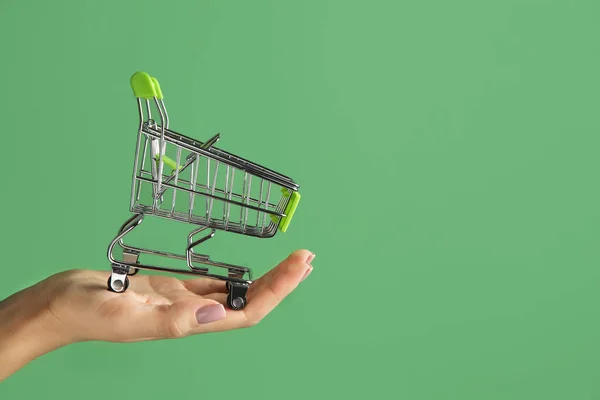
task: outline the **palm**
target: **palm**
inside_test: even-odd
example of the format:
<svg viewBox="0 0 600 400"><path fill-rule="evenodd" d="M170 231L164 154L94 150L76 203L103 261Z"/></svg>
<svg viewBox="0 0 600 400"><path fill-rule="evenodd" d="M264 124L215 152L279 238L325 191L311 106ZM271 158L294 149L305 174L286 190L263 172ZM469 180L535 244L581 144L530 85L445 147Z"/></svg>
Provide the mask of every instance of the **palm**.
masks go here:
<svg viewBox="0 0 600 400"><path fill-rule="evenodd" d="M202 278L180 280L171 276L163 276L138 274L130 278L130 286L126 292L118 294L106 290L106 280L109 272L84 270L72 271L62 279L57 279L58 296L50 303L50 308L62 325L69 326L76 340L94 340L127 342L181 337L199 333L222 331L252 326L263 318L296 288L305 275L312 267L305 262L311 253L306 251L297 251L283 262L253 283L247 293L248 304L243 310L234 311L225 307L226 318L205 324L198 324L195 313L203 307L218 304L226 305L227 290L224 281ZM221 310L221 306L212 307Z"/></svg>

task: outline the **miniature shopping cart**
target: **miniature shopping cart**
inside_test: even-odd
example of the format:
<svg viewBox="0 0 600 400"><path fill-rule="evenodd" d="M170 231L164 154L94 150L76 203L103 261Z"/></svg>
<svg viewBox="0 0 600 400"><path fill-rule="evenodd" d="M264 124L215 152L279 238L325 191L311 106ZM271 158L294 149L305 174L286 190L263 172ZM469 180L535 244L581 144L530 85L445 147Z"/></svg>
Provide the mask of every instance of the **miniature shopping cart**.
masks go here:
<svg viewBox="0 0 600 400"><path fill-rule="evenodd" d="M141 270L151 270L201 276L225 281L228 292L227 303L230 308L237 310L244 308L247 302L246 295L248 289L253 282L251 270L245 267L214 261L207 255L195 253L197 246L214 236L217 230L261 238L273 237L279 230L285 233L300 199L298 184L288 177L252 162L219 149L215 145L220 138L220 133L202 142L169 129L169 120L161 89L157 80L144 72L136 72L131 78L131 85L137 101L140 121L137 138L130 204L130 210L134 215L123 224L108 247L108 258L112 266L112 273L108 281L109 290L119 293L126 291L129 285L129 277ZM140 224L147 215L190 224L195 228L188 236L184 255L135 247L123 243L123 238ZM139 263L140 254L165 257L187 262L187 269L177 269ZM113 253L117 244L122 250L122 259L118 260ZM158 115L160 123L153 119L153 115ZM221 275L214 270L224 271Z"/></svg>

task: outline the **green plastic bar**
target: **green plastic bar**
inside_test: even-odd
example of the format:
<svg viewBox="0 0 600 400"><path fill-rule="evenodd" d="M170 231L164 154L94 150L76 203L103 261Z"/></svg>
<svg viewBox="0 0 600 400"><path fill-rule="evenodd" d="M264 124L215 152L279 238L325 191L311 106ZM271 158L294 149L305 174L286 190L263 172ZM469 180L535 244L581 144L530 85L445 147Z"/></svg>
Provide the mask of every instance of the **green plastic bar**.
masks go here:
<svg viewBox="0 0 600 400"><path fill-rule="evenodd" d="M285 210L285 217L282 217L279 228L281 232L285 233L290 224L296 209L302 196L299 193L294 191L292 193Z"/></svg>
<svg viewBox="0 0 600 400"><path fill-rule="evenodd" d="M174 171L177 169L177 165L175 161L166 156L163 156L163 162L168 166ZM156 158L156 161L159 161L160 155L157 154L155 158ZM183 167L184 166L180 166L180 171Z"/></svg>

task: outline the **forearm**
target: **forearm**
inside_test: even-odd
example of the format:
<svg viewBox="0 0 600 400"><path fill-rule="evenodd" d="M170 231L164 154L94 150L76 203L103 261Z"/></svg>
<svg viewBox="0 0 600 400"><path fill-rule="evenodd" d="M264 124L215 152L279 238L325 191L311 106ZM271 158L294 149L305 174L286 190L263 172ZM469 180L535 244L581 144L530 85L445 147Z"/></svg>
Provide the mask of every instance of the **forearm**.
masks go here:
<svg viewBox="0 0 600 400"><path fill-rule="evenodd" d="M35 359L68 343L55 332L51 324L50 311L45 302L43 288L34 285L0 302L0 383L27 364Z"/></svg>

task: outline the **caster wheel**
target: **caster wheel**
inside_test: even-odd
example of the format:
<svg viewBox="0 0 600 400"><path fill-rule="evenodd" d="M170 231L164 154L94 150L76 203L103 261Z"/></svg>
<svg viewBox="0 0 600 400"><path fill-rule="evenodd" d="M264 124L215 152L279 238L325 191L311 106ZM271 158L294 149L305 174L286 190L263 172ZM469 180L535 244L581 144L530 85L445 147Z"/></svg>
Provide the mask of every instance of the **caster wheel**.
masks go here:
<svg viewBox="0 0 600 400"><path fill-rule="evenodd" d="M244 308L246 304L246 298L244 297L236 297L232 298L231 294L228 294L227 299L227 303L230 308L234 310L240 310Z"/></svg>
<svg viewBox="0 0 600 400"><path fill-rule="evenodd" d="M130 268L129 272L128 273L129 277L130 276L136 275L139 271L139 269L135 268Z"/></svg>
<svg viewBox="0 0 600 400"><path fill-rule="evenodd" d="M128 289L129 285L129 280L127 276L126 275L124 285L121 285L120 282L116 285L118 287L114 288L113 289L112 280L112 275L111 277L110 275L107 283L108 289L109 290L116 293L120 293L124 292Z"/></svg>

